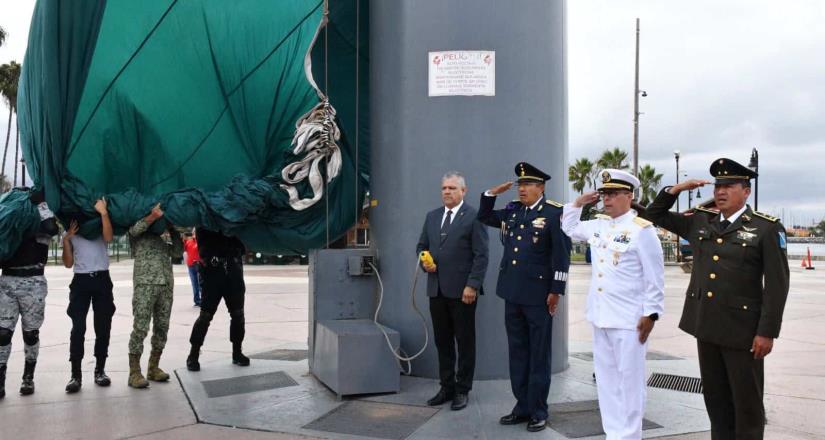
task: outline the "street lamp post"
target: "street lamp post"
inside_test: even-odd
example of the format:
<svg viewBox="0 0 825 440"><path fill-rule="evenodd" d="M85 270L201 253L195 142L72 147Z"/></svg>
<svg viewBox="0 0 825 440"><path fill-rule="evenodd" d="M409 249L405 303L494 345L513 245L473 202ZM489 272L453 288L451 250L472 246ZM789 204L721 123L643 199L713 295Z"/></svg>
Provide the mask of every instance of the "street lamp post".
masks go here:
<svg viewBox="0 0 825 440"><path fill-rule="evenodd" d="M758 184L759 180L758 171L758 150L755 148L753 148L748 167L757 174L755 181L755 189L754 210L758 210Z"/></svg>
<svg viewBox="0 0 825 440"><path fill-rule="evenodd" d="M676 165L676 186L679 182L679 167L680 151L675 149L674 154ZM676 252L675 250L676 258L677 263L681 260L680 253L680 239L677 233L676 236ZM678 215L680 213L679 202L680 196L678 193L676 196L676 209Z"/></svg>
<svg viewBox="0 0 825 440"><path fill-rule="evenodd" d="M21 166L21 170L22 186L25 187L26 185L26 174L25 159L21 157L20 162Z"/></svg>

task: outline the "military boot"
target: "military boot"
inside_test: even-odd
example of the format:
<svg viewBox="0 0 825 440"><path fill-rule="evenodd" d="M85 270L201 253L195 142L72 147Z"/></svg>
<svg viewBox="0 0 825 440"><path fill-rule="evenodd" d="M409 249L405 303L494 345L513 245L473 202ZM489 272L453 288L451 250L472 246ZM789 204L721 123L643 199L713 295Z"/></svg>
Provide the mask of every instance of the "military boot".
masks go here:
<svg viewBox="0 0 825 440"><path fill-rule="evenodd" d="M65 391L70 394L79 392L82 386L82 381L81 360L71 360L72 370L71 377L65 388Z"/></svg>
<svg viewBox="0 0 825 440"><path fill-rule="evenodd" d="M186 361L187 369L190 371L200 371L199 357L200 351L200 346L191 345L190 353L188 356Z"/></svg>
<svg viewBox="0 0 825 440"><path fill-rule="evenodd" d="M34 393L35 387L33 379L36 363L36 361L31 361L27 360L25 363L23 376L22 377L22 383L19 391L21 395L30 395Z"/></svg>
<svg viewBox="0 0 825 440"><path fill-rule="evenodd" d="M153 381L161 382L165 382L169 380L170 376L165 372L158 366L162 351L152 351L149 360L147 372L147 379Z"/></svg>
<svg viewBox="0 0 825 440"><path fill-rule="evenodd" d="M140 355L134 354L129 354L129 371L128 386L135 388L146 388L149 386L149 382L145 379L141 372L140 365Z"/></svg>
<svg viewBox="0 0 825 440"><path fill-rule="evenodd" d="M3 399L5 396L5 383L7 367L4 363L3 365L0 365L0 399Z"/></svg>

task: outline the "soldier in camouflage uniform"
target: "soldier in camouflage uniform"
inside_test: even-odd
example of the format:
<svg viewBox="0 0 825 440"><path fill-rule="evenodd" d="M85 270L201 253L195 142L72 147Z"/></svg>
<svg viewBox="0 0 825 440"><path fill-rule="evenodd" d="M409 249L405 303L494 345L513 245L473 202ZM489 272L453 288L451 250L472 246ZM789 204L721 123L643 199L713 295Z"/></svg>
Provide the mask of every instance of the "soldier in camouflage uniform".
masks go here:
<svg viewBox="0 0 825 440"><path fill-rule="evenodd" d="M52 237L58 232L54 216L45 204L43 192L33 191L29 194L31 202L37 206L40 214L41 222L35 233L25 238L12 257L0 264L2 271L0 278L0 400L5 396L5 380L7 365L11 350L12 337L19 316L21 322L25 361L24 370L20 394L27 395L34 393L33 377L39 350L39 330L44 321L45 299L47 292L47 284L44 275L44 267L48 257L48 247Z"/></svg>
<svg viewBox="0 0 825 440"><path fill-rule="evenodd" d="M169 375L158 367L159 360L166 343L172 304L174 283L171 258L182 253L182 241L178 233L169 225L170 243L164 237L148 230L152 224L164 216L159 204L152 209L149 215L132 226L128 231L134 259L134 270L133 275L134 293L132 305L134 322L129 344L129 356L130 372L127 385L134 388L146 388L149 384L147 379L160 382L169 380ZM150 321L154 323L151 344L152 350L149 360L146 379L141 373L140 364L144 340L148 332Z"/></svg>

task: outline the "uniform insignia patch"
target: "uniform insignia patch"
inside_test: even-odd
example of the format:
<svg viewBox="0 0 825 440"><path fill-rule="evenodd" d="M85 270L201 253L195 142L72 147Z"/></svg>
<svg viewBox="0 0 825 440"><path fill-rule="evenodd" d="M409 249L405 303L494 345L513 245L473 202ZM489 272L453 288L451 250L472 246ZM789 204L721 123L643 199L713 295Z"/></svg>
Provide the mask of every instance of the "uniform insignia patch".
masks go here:
<svg viewBox="0 0 825 440"><path fill-rule="evenodd" d="M756 211L752 211L754 215L767 220L771 222L777 222L779 219L775 217Z"/></svg>
<svg viewBox="0 0 825 440"><path fill-rule="evenodd" d="M615 236L614 235L613 241L619 243L623 244L627 244L630 243L630 239L628 236L628 232L623 232L622 234Z"/></svg>
<svg viewBox="0 0 825 440"><path fill-rule="evenodd" d="M778 231L779 239L779 244L782 249L785 250L787 249L787 242L786 235L784 231L780 231L779 233Z"/></svg>
<svg viewBox="0 0 825 440"><path fill-rule="evenodd" d="M744 241L750 242L754 240L757 236L756 234L749 232L741 231L737 231L737 238L738 238Z"/></svg>
<svg viewBox="0 0 825 440"><path fill-rule="evenodd" d="M636 224L644 228L652 225L653 223L645 219L641 218L637 216L633 220Z"/></svg>
<svg viewBox="0 0 825 440"><path fill-rule="evenodd" d="M547 220L543 217L538 217L532 221L532 226L535 228L539 229L543 229L545 225L545 220Z"/></svg>
<svg viewBox="0 0 825 440"><path fill-rule="evenodd" d="M742 229L747 232L753 232L757 230L757 228L755 227L750 227L742 226Z"/></svg>

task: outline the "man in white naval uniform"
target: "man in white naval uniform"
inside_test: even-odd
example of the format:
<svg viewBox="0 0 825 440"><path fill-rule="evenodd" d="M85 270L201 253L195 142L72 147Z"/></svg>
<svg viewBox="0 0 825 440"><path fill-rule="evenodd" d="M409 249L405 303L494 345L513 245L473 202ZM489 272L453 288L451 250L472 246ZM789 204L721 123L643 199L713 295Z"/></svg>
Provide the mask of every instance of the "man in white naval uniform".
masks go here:
<svg viewBox="0 0 825 440"><path fill-rule="evenodd" d="M601 418L607 440L641 439L646 396L645 363L648 337L656 321L663 312L664 290L664 266L662 249L653 224L639 217L631 207L633 191L640 184L636 177L626 172L613 169L605 169L600 173L601 182L598 192L591 192L564 206L561 229L573 240L587 241L590 245L592 260L592 275L585 316L593 324L593 355ZM580 221L583 206L598 201L602 196L605 214L599 214L595 220Z"/></svg>

